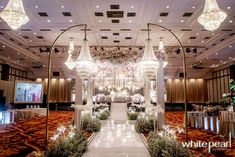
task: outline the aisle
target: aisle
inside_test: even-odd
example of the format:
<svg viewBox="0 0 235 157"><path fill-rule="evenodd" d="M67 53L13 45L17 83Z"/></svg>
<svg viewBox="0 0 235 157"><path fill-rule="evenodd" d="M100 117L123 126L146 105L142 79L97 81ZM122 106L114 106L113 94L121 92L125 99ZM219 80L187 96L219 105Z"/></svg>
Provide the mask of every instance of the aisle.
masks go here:
<svg viewBox="0 0 235 157"><path fill-rule="evenodd" d="M112 104L111 113L111 117L112 119L108 121L103 123L102 126L101 130L97 135L90 145L88 147L88 151L82 156L85 157L150 157L150 156L146 148L141 140L139 136L136 132L133 124L130 124L127 120L127 118L126 113L122 112L125 110L126 112L125 104Z"/></svg>

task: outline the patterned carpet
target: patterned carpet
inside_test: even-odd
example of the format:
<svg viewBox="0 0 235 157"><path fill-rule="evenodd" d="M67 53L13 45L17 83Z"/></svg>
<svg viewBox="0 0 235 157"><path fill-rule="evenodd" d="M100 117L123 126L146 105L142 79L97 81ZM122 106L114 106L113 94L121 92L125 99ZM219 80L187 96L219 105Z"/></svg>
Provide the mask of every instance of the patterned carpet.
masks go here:
<svg viewBox="0 0 235 157"><path fill-rule="evenodd" d="M30 120L22 120L18 121L13 124L6 126L0 130L0 157L23 157L35 150L45 150L45 127L46 129L45 123L46 119L45 116L37 116ZM73 112L61 111L54 112L52 111L49 116L49 137L51 137L54 133L55 132L57 127L61 125L68 127L72 120L73 114Z"/></svg>
<svg viewBox="0 0 235 157"><path fill-rule="evenodd" d="M39 116L29 120L22 120L18 121L13 124L3 127L5 128L0 128L0 157L24 157L31 152L35 150L45 150L45 116ZM59 126L62 125L68 127L72 120L73 112L65 111L51 111L49 118L49 137L51 137ZM193 140L194 141L198 140L205 141L227 141L227 139L220 137L214 132L208 131L206 130L189 128L188 135L189 140ZM222 151L220 150L214 151L210 154L208 154L208 150L205 148L201 149L192 149L193 155L200 157L235 157L235 139L233 139L232 148L228 148ZM166 123L170 125L170 127L183 127L183 112L179 111L175 112L166 112L165 116L166 118ZM184 140L184 136L182 133L179 137L179 140Z"/></svg>
<svg viewBox="0 0 235 157"><path fill-rule="evenodd" d="M201 129L189 128L188 131L188 140L197 141L197 140L200 141L206 142L211 141L215 142L216 141L220 142L225 141L225 142L229 140L228 139L221 137L215 132ZM216 149L212 150L210 154L208 154L208 150L207 148L203 148L191 149L194 156L201 157L235 157L235 139L233 139L232 142L232 148L228 148L224 149L223 148L215 150ZM178 127L183 128L183 112L181 111L174 111L176 112L171 111L173 112L166 112L165 117L166 122L169 126L173 128L177 128ZM181 134L178 139L182 141L184 141L184 134Z"/></svg>

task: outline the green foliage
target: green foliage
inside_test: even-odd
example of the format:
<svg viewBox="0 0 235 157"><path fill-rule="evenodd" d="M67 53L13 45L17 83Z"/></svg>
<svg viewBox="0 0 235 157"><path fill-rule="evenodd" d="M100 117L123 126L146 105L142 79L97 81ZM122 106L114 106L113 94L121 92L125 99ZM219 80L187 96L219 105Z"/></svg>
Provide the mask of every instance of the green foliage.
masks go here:
<svg viewBox="0 0 235 157"><path fill-rule="evenodd" d="M149 132L154 130L154 121L157 122L153 119L156 118L152 115L144 115L146 116L142 116L137 119L135 126L135 130L139 133L144 133Z"/></svg>
<svg viewBox="0 0 235 157"><path fill-rule="evenodd" d="M58 139L60 140L56 142L51 144L48 149L45 156L48 157L81 157L84 152L86 151L87 147L87 141L83 134L79 131L77 131L73 137L69 138L64 138Z"/></svg>
<svg viewBox="0 0 235 157"><path fill-rule="evenodd" d="M91 115L87 114L86 114L82 116L82 120L81 125L82 130L84 130L90 132L98 132L100 130L101 126L101 121L100 123L99 119L95 118L92 118Z"/></svg>
<svg viewBox="0 0 235 157"><path fill-rule="evenodd" d="M107 120L109 118L110 114L111 113L107 110L105 111L104 111L97 115L97 118L100 120Z"/></svg>
<svg viewBox="0 0 235 157"><path fill-rule="evenodd" d="M154 157L191 157L191 154L188 148L183 147L181 143L176 141L175 139L169 136L161 136L156 132L151 132L147 141L148 146L150 151L151 156Z"/></svg>
<svg viewBox="0 0 235 157"><path fill-rule="evenodd" d="M128 119L131 120L137 120L137 119L139 115L139 113L137 112L128 112L127 115L128 115Z"/></svg>

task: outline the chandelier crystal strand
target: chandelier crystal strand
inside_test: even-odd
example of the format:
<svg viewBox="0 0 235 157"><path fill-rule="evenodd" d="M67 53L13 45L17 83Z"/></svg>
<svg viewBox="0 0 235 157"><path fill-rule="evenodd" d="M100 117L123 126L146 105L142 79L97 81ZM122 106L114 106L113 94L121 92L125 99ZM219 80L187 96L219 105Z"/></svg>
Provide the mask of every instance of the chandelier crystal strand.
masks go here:
<svg viewBox="0 0 235 157"><path fill-rule="evenodd" d="M159 57L163 62L163 68L167 66L168 62L167 61L167 57L165 53L164 45L162 39L160 39L158 50L157 57L159 61ZM159 63L160 65L160 62Z"/></svg>
<svg viewBox="0 0 235 157"><path fill-rule="evenodd" d="M206 30L214 31L215 30L219 28L221 23L224 21L227 16L227 14L219 8L216 0L206 0L205 3L204 9L202 14L199 16L198 21L199 23L203 25Z"/></svg>
<svg viewBox="0 0 235 157"><path fill-rule="evenodd" d="M144 54L138 65L138 70L140 75L142 76L145 75L143 76L151 75L151 76L155 74L156 72L156 70L158 66L158 61L154 53L151 39L147 39L145 43L145 47Z"/></svg>
<svg viewBox="0 0 235 157"><path fill-rule="evenodd" d="M23 5L22 0L9 0L8 4L6 6L2 12L0 13L0 17L14 30L18 29L19 28L23 25L27 23L29 20L29 18L26 13Z"/></svg>
<svg viewBox="0 0 235 157"><path fill-rule="evenodd" d="M74 68L75 67L75 63L73 59L72 58L72 53L74 50L74 43L75 42L71 41L69 46L68 53L69 54L67 59L65 63L65 64L70 70Z"/></svg>
<svg viewBox="0 0 235 157"><path fill-rule="evenodd" d="M91 56L89 46L88 40L85 38L82 42L81 51L77 59L76 63L76 67L78 75L83 76L89 76L94 74L96 70L96 65Z"/></svg>

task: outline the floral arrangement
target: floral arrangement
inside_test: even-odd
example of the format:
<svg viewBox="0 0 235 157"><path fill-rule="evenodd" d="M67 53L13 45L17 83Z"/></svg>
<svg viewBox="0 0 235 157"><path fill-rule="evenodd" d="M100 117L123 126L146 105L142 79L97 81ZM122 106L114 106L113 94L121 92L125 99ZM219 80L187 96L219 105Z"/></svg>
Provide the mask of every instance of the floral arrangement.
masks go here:
<svg viewBox="0 0 235 157"><path fill-rule="evenodd" d="M157 126L156 123L155 116L151 114L140 113L139 117L138 117L136 122L135 125L135 130L139 133L147 133L154 130L154 127ZM155 126L154 124L155 121Z"/></svg>
<svg viewBox="0 0 235 157"><path fill-rule="evenodd" d="M98 111L97 109L95 113L94 111L94 113L97 119L98 118L100 120L107 120L109 118L110 114L109 108L107 107L103 107L105 108L99 108Z"/></svg>
<svg viewBox="0 0 235 157"><path fill-rule="evenodd" d="M219 105L215 105L217 106L208 106L205 108L205 112L207 112L207 115L210 116L218 116L220 110L221 111L225 109L221 106Z"/></svg>
<svg viewBox="0 0 235 157"><path fill-rule="evenodd" d="M95 117L93 117L89 114L87 114L89 113L85 114L82 116L81 125L82 130L84 130L88 132L97 132L99 131L101 127L101 123L100 120Z"/></svg>
<svg viewBox="0 0 235 157"><path fill-rule="evenodd" d="M183 147L181 143L176 141L177 136L182 132L183 132L183 130L178 128L178 130L176 131L171 129L170 130L168 126L163 126L163 131L159 132L155 131L154 132L150 132L149 136L147 140L148 147L150 151L151 156L154 157L177 157L190 157L191 155L190 151L185 147Z"/></svg>

